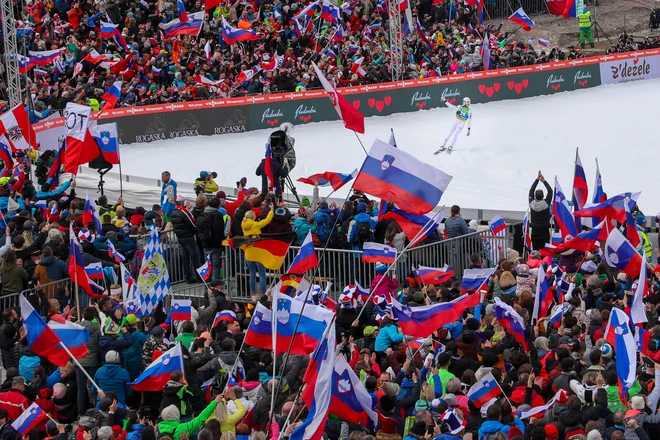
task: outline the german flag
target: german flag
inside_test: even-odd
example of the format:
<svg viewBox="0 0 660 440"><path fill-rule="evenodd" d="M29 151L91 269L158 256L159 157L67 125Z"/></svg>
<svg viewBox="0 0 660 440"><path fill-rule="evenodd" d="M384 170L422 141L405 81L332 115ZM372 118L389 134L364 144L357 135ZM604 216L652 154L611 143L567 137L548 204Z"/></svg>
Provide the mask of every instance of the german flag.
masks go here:
<svg viewBox="0 0 660 440"><path fill-rule="evenodd" d="M280 292L289 296L294 296L298 291L300 287L300 284L302 280L302 276L294 274L284 274L281 279L282 282Z"/></svg>
<svg viewBox="0 0 660 440"><path fill-rule="evenodd" d="M263 234L257 237L235 237L227 241L227 245L231 246L234 249L239 248L243 250L247 261L261 263L266 268L270 270L280 270L290 245L295 237L295 233L268 234Z"/></svg>

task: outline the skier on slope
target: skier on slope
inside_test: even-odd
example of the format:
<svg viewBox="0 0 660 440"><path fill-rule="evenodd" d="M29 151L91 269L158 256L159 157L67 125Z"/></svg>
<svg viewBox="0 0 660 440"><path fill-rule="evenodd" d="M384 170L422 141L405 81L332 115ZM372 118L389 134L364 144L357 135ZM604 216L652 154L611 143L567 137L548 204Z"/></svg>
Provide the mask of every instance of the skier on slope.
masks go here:
<svg viewBox="0 0 660 440"><path fill-rule="evenodd" d="M450 131L446 137L440 149L433 154L438 154L446 149L445 147L449 139L452 138L449 144L448 151L451 152L453 147L455 144L458 136L462 131L467 121L468 127L467 136L469 136L471 127L472 115L470 108L471 101L469 97L463 98L463 104L459 106L454 105L446 101L446 99L442 96L442 101L449 107L456 110L456 119Z"/></svg>

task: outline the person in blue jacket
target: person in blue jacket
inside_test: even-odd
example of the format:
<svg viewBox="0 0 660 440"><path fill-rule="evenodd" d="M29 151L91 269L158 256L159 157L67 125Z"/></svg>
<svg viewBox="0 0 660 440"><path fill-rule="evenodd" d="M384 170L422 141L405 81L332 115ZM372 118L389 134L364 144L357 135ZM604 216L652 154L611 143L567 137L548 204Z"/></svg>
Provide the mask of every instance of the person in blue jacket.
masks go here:
<svg viewBox="0 0 660 440"><path fill-rule="evenodd" d="M354 250L361 250L364 238L359 237L360 223L368 223L371 231L374 229L377 223L377 219L373 218L367 211L367 205L363 202L359 202L356 209L357 213L353 218L349 226L348 241L352 246ZM373 240L373 231L370 236ZM373 241L372 239L367 241Z"/></svg>
<svg viewBox="0 0 660 440"><path fill-rule="evenodd" d="M501 422L501 409L499 405L493 403L488 409L486 413L487 419L481 426L478 431L478 435L479 439L484 439L484 437L490 434L495 434L499 432L503 433L507 438L508 436L511 425L506 425ZM521 432L525 432L525 427L522 421L514 415L514 424Z"/></svg>
<svg viewBox="0 0 660 440"><path fill-rule="evenodd" d="M125 404L127 399L132 393L132 388L128 385L131 381L129 374L125 369L120 366L121 359L118 352L111 350L106 353L105 358L106 364L97 371L94 377L94 382L99 386L101 390L96 389L96 386L93 386L92 391L97 393L99 399L103 398L105 393L112 392L116 394L118 402Z"/></svg>
<svg viewBox="0 0 660 440"><path fill-rule="evenodd" d="M399 332L399 328L396 324L397 319L389 315L384 318L379 332L376 338L374 351L379 352L384 352L394 344L402 342L404 339L404 334Z"/></svg>
<svg viewBox="0 0 660 440"><path fill-rule="evenodd" d="M123 351L123 363L124 367L128 372L131 380L135 380L143 370L142 367L142 348L148 337L148 335L138 329L138 318L133 314L126 315L126 326L129 332L132 336L132 344L130 348Z"/></svg>
<svg viewBox="0 0 660 440"><path fill-rule="evenodd" d="M172 179L169 171L164 171L161 176L162 185L161 198L161 207L164 219L166 223L170 221L170 216L174 210L176 205L177 189L177 183Z"/></svg>

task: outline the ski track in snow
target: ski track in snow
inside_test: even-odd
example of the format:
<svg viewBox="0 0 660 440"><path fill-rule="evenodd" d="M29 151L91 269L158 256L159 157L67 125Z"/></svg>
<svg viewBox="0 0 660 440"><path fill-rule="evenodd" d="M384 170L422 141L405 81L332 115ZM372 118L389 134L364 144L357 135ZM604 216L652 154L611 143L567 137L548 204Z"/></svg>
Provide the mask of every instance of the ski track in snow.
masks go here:
<svg viewBox="0 0 660 440"><path fill-rule="evenodd" d="M387 142L392 127L400 148L454 176L440 203L448 206L458 204L466 208L495 209L524 211L530 186L540 169L551 186L556 174L567 197L571 192L575 147L579 148L591 193L595 179L595 158L598 158L605 192L610 196L627 191L643 191L638 204L648 216L660 211L660 199L647 194L657 183L658 154L654 132L659 120L660 79L605 86L546 96L473 105L472 133L468 138L466 129L460 135L452 153L443 152L434 156L453 123L454 112L447 107L382 117L372 117L365 120L366 134L359 136L368 151L375 137ZM175 139L147 144L133 144L121 147L123 172L128 175L158 178L163 170L169 170L176 181L193 182L201 170L216 171L218 185L233 187L242 176L248 177L248 186L261 187L261 179L254 173L264 153L266 140L273 130L260 130L247 133ZM291 173L292 180L325 171L348 173L361 166L365 155L353 133L345 129L340 121L297 126L293 135L296 140L297 166ZM299 194L311 194L312 187L295 181ZM341 197L347 194L348 184L334 195ZM331 188L320 188L321 196L329 195Z"/></svg>

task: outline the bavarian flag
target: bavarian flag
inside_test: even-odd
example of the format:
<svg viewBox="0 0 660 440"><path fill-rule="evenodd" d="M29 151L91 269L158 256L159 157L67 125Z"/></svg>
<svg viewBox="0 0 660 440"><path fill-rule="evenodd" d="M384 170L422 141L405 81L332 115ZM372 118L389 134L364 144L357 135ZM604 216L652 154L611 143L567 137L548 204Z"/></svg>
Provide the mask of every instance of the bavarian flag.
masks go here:
<svg viewBox="0 0 660 440"><path fill-rule="evenodd" d="M243 250L247 261L261 263L266 268L270 270L280 270L289 247L296 234L292 232L290 233L264 234L257 237L235 237L227 241L227 245L231 246L234 249L239 248Z"/></svg>

